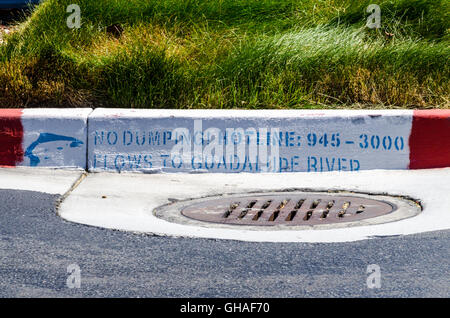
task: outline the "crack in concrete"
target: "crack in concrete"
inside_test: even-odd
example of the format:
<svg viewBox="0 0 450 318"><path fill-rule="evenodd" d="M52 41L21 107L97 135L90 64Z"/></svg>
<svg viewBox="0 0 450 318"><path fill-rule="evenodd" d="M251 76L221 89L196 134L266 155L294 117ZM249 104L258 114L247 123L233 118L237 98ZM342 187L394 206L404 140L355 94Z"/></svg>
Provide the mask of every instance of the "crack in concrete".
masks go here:
<svg viewBox="0 0 450 318"><path fill-rule="evenodd" d="M87 178L88 174L87 172L82 172L80 176L72 185L69 189L69 190L64 193L56 202L55 207L56 213L58 216L62 216L60 214L60 209L61 205L70 194L80 185L85 178Z"/></svg>

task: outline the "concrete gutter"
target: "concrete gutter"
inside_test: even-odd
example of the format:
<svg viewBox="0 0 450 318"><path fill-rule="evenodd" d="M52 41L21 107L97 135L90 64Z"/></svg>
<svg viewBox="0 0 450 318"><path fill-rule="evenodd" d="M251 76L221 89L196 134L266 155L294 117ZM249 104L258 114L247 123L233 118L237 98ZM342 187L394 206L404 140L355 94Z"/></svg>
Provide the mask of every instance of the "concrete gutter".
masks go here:
<svg viewBox="0 0 450 318"><path fill-rule="evenodd" d="M68 196L59 209L59 215L69 221L93 226L155 235L266 242L347 242L380 237L411 234L450 229L450 195L450 168L407 170L379 170L352 172L334 172L312 173L303 172L285 173L199 174L158 174L150 175L130 173L123 174L111 173L92 173ZM227 194L239 194L251 192L280 191L284 189L309 189L315 191L349 191L357 193L368 193L412 198L421 202L423 210L416 216L381 224L373 224L368 220L360 222L359 226L345 227L314 227L299 230L287 227L230 226L226 228L219 224L210 223L196 224L158 217L154 214L162 207L197 198Z"/></svg>

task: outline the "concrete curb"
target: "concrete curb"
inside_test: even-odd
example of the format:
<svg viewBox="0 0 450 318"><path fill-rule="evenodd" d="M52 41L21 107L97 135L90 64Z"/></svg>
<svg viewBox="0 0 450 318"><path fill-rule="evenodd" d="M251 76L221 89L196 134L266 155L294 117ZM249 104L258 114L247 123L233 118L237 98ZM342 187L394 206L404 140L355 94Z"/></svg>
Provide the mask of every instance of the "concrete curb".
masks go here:
<svg viewBox="0 0 450 318"><path fill-rule="evenodd" d="M418 169L450 167L450 110L207 110L150 110L100 109L0 109L0 166L24 166L86 169L92 172L107 171L127 171L151 173L162 172L219 172L224 173L251 172L352 171L378 169Z"/></svg>

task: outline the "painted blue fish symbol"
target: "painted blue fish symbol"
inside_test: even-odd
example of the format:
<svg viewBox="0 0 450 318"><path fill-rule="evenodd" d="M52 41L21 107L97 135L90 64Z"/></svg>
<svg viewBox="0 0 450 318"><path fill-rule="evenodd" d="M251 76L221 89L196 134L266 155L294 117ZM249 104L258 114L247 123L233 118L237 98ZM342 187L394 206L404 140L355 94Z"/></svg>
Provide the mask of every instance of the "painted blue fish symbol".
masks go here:
<svg viewBox="0 0 450 318"><path fill-rule="evenodd" d="M38 139L31 144L26 150L24 155L30 159L30 166L37 166L41 161L39 157L33 153L34 150L38 145L51 142L62 141L66 141L70 142L70 148L80 147L84 143L76 138L66 136L49 133L40 133ZM60 150L63 148L59 147L56 149Z"/></svg>

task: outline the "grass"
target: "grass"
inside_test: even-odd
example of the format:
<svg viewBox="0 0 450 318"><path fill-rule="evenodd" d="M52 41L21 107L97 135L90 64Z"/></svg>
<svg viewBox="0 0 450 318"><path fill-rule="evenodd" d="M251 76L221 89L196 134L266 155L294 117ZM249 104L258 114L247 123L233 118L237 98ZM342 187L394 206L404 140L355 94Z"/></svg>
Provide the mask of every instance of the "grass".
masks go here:
<svg viewBox="0 0 450 318"><path fill-rule="evenodd" d="M0 105L10 107L79 107L188 108L450 108L449 58L450 54L450 2L443 0L377 0L382 12L382 28L377 30L364 27L368 15L364 9L374 1L327 0L77 0L82 12L82 28L68 29L66 8L73 0L46 0L17 26L19 30L5 37L7 43L0 46ZM112 26L117 26L121 32L109 32Z"/></svg>

